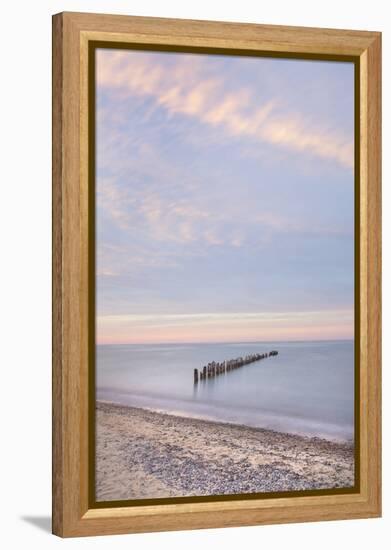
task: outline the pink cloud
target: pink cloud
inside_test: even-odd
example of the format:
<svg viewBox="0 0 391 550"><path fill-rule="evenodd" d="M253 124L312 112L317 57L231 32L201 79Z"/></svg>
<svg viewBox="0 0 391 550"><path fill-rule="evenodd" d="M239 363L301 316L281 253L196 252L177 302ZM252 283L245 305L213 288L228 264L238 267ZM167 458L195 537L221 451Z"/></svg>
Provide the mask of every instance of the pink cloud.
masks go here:
<svg viewBox="0 0 391 550"><path fill-rule="evenodd" d="M162 343L235 341L290 340L308 340L351 339L354 335L353 315L351 311L339 311L309 312L286 313L238 314L189 314L103 316L97 318L97 343L101 344L110 343Z"/></svg>
<svg viewBox="0 0 391 550"><path fill-rule="evenodd" d="M203 123L215 127L221 127L230 135L247 137L281 147L335 161L346 167L352 168L354 161L353 143L343 135L315 125L299 113L282 114L279 110L279 102L273 99L259 106L252 90L243 87L227 93L224 78L205 76L202 69L202 61L194 57L191 62L178 58L177 62L167 70L153 62L152 58L125 51L100 51L98 55L97 72L97 80L98 86L114 88L140 96L150 96L155 100L156 104L163 107L171 114L180 114L197 119Z"/></svg>

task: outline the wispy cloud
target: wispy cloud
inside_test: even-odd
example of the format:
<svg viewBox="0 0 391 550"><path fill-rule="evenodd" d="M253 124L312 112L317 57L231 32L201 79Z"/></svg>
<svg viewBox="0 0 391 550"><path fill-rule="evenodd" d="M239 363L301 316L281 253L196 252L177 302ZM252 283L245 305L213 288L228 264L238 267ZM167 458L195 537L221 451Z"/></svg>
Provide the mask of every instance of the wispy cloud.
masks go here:
<svg viewBox="0 0 391 550"><path fill-rule="evenodd" d="M193 323L226 323L239 321L256 322L279 323L289 322L293 320L310 322L321 319L327 322L338 317L341 321L353 321L353 315L351 309L344 310L299 311L257 312L237 312L229 313L223 312L187 313L161 314L136 314L114 315L107 315L98 317L99 322L112 323L122 323L159 324L178 324L182 325L188 322Z"/></svg>
<svg viewBox="0 0 391 550"><path fill-rule="evenodd" d="M270 339L351 338L353 329L353 177L351 169L352 133L352 67L301 64L281 65L279 60L260 61L220 57L187 56L138 52L101 51L98 55L97 122L97 288L98 338L100 342L244 341ZM314 78L314 68L321 79ZM321 88L327 91L319 98Z"/></svg>
<svg viewBox="0 0 391 550"><path fill-rule="evenodd" d="M354 159L352 139L334 129L327 127L308 119L300 112L284 112L279 98L271 98L260 105L253 90L249 87L228 91L223 77L212 76L204 73L201 58L193 57L192 62L179 58L167 68L153 61L153 56L147 57L134 52L122 52L100 51L98 56L97 75L97 85L139 96L147 96L153 99L157 105L164 108L170 115L182 115L195 118L205 124L215 127L220 127L230 136L247 137L260 142L265 142L273 145L335 161L346 167L352 168Z"/></svg>
<svg viewBox="0 0 391 550"><path fill-rule="evenodd" d="M321 338L328 337L353 338L353 315L351 310L327 310L325 311L279 312L255 312L180 314L116 315L99 316L97 320L98 342L105 343L114 342L118 343L147 342L186 342L197 341L201 336L204 341L232 341L232 335L236 334L236 339L243 341L289 338L294 340L306 337L310 334Z"/></svg>
<svg viewBox="0 0 391 550"><path fill-rule="evenodd" d="M324 226L295 217L294 212L290 215L283 215L257 205L227 204L221 199L222 208L218 211L208 206L208 193L193 194L186 198L173 199L155 191L144 191L139 197L131 187L127 187L114 180L106 179L99 184L98 204L101 214L105 213L112 223L122 230L129 233L136 232L139 236L144 235L149 243L171 243L181 245L193 244L192 255L202 255L205 246L225 246L238 248L249 245L256 248L261 246L273 236L284 233L302 235L348 236L352 234L352 229ZM121 254L133 258L133 266L144 265L144 262L138 262L139 254L134 255L128 250L126 255L122 246ZM150 255L148 255L147 265L151 265ZM171 266L173 260L166 257ZM198 249L193 247L198 245Z"/></svg>

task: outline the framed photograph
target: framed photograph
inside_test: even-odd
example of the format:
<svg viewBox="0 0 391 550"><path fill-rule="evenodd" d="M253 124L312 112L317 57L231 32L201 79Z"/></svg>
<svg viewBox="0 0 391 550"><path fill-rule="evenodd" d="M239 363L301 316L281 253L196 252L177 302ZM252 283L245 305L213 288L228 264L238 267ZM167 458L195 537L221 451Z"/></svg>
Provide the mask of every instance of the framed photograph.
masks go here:
<svg viewBox="0 0 391 550"><path fill-rule="evenodd" d="M378 517L381 512L380 370L381 358L381 34L376 32L289 27L74 13L63 13L53 16L53 532L62 537L306 521Z"/></svg>

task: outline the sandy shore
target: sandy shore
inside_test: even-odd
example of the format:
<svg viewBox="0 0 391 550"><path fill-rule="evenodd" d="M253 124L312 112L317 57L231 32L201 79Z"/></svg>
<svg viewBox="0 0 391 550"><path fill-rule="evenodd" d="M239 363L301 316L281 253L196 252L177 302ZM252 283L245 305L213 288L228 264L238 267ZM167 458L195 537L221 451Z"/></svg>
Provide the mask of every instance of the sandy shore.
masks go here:
<svg viewBox="0 0 391 550"><path fill-rule="evenodd" d="M157 413L141 409L97 402L96 431L97 456L96 461L96 497L98 501L156 498L179 496L209 495L350 487L354 484L354 450L351 444L335 443L320 439L303 437L266 430Z"/></svg>

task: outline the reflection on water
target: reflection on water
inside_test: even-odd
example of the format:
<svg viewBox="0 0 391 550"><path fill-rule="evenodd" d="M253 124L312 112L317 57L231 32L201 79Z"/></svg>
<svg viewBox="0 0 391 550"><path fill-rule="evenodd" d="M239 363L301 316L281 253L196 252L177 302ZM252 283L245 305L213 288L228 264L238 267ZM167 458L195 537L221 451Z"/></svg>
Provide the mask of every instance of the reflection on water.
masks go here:
<svg viewBox="0 0 391 550"><path fill-rule="evenodd" d="M354 408L354 341L335 341L331 342L296 342L205 344L113 345L97 346L97 398L172 413L268 428L329 438L348 439L353 438ZM200 369L209 362L226 360L255 353L263 353L272 349L278 350L280 355L255 362L216 377L193 383L194 368Z"/></svg>

